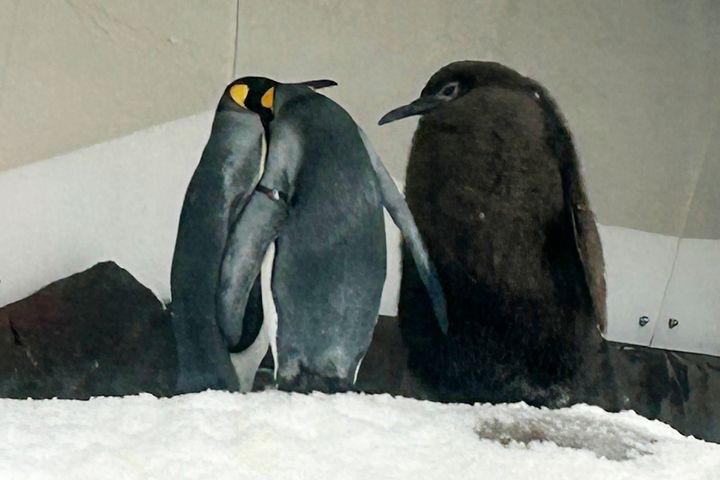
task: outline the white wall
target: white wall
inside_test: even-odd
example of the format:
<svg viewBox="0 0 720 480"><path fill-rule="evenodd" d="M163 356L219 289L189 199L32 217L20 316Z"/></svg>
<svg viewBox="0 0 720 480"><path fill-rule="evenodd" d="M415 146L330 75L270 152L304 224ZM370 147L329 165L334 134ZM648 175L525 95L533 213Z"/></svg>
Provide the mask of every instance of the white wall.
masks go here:
<svg viewBox="0 0 720 480"><path fill-rule="evenodd" d="M169 277L178 219L185 190L209 134L212 112L207 112L141 131L131 135L0 174L0 224L12 227L0 229L0 306L25 297L48 283L86 268L99 261L114 260L133 274L165 301L170 299ZM621 227L600 225L607 266L609 324L607 337L618 341L720 355L720 241L683 239ZM399 278L399 233L386 216L388 243L388 272L380 312L391 316L396 313ZM674 330L667 327L670 316L681 322ZM643 315L651 321L642 328L637 321Z"/></svg>

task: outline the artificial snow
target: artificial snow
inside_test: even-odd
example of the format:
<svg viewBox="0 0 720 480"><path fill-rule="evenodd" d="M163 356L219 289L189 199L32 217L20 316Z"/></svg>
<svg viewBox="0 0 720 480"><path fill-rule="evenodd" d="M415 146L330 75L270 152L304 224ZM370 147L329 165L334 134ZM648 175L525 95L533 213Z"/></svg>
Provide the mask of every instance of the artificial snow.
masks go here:
<svg viewBox="0 0 720 480"><path fill-rule="evenodd" d="M584 405L553 411L523 405L447 405L381 395L345 394L291 394L274 391L243 394L210 391L161 400L149 395L120 398L97 398L86 402L62 400L0 400L0 479L39 479L60 478L83 479L334 479L553 479L720 479L720 446L684 437L668 426L628 412L612 414Z"/></svg>

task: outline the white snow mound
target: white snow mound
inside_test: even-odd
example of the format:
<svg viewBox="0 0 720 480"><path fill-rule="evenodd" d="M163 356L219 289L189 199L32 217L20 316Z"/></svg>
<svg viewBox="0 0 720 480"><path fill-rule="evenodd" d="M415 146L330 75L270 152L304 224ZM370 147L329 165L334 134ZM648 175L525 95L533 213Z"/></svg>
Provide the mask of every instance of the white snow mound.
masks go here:
<svg viewBox="0 0 720 480"><path fill-rule="evenodd" d="M61 400L0 400L0 478L145 479L155 478L182 479L525 479L705 479L720 478L720 446L685 437L660 422L649 421L633 413L610 414L596 407L580 406L553 411L523 405L446 405L381 395L302 395L268 391L243 395L211 391L161 400L149 395L120 398L97 398L86 402Z"/></svg>

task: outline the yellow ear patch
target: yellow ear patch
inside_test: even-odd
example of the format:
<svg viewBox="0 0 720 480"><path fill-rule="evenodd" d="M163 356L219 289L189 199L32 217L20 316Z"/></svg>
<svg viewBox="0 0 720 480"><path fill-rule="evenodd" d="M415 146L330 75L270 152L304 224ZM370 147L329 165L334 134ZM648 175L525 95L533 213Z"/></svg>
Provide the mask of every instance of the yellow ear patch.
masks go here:
<svg viewBox="0 0 720 480"><path fill-rule="evenodd" d="M249 87L244 84L236 84L231 87L229 93L232 99L240 106L245 107L245 101L249 92Z"/></svg>
<svg viewBox="0 0 720 480"><path fill-rule="evenodd" d="M266 108L271 109L272 109L274 97L274 87L270 88L270 90L269 88L261 98L261 105Z"/></svg>

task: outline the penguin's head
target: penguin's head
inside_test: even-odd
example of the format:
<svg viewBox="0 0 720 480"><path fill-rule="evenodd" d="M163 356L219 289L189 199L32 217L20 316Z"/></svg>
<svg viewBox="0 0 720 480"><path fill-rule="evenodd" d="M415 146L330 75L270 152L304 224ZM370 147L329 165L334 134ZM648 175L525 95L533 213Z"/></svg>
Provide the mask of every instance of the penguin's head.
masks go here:
<svg viewBox="0 0 720 480"><path fill-rule="evenodd" d="M534 82L515 71L498 63L478 61L460 61L449 64L438 71L432 76L423 89L419 98L409 104L397 108L389 112L380 119L379 124L381 125L410 116L421 115L438 110L463 97L473 90L484 87L491 86L533 90Z"/></svg>
<svg viewBox="0 0 720 480"><path fill-rule="evenodd" d="M248 76L235 80L227 86L218 106L218 111L225 110L234 110L249 111L258 115L266 127L274 119L274 111L275 89L280 83L269 78ZM298 83L302 85L315 89L338 85L333 80L314 80Z"/></svg>
<svg viewBox="0 0 720 480"><path fill-rule="evenodd" d="M266 125L274 118L273 109L274 93L277 82L268 78L260 77L244 77L234 81L228 85L220 101L219 110L241 110L253 112L259 116L263 124Z"/></svg>

